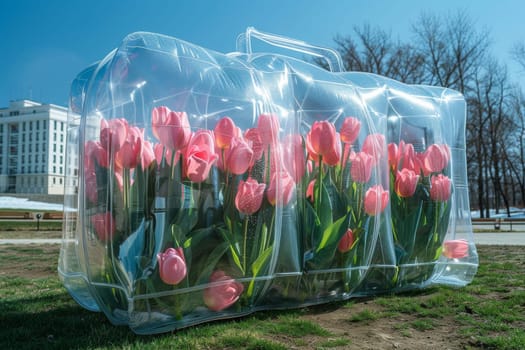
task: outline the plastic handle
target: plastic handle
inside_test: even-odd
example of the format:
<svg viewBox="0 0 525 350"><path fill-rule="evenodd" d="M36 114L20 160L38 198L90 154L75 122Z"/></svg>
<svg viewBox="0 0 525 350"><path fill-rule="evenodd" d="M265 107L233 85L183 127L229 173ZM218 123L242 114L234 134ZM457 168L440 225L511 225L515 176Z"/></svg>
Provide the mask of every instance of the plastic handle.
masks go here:
<svg viewBox="0 0 525 350"><path fill-rule="evenodd" d="M340 72L344 71L341 57L338 52L332 49L311 45L303 41L272 34L260 32L253 27L248 27L245 33L239 35L237 39L237 50L248 54L252 54L252 39L255 38L271 45L311 55L315 57L323 58L328 64L330 71L335 72Z"/></svg>

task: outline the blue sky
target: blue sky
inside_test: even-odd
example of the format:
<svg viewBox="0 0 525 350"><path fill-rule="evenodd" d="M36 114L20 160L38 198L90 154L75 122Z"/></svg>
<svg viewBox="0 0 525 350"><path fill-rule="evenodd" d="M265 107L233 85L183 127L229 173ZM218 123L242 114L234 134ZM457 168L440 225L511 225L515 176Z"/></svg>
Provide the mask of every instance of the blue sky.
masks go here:
<svg viewBox="0 0 525 350"><path fill-rule="evenodd" d="M487 28L491 33L493 53L501 60L510 63L509 51L516 41L525 41L525 2L508 0L480 0L476 1L442 0L427 1L415 0L323 0L268 0L262 1L250 0L132 0L128 1L106 0L71 0L67 1L49 0L5 0L0 3L0 107L6 107L10 100L28 98L47 103L66 105L68 97L70 83L76 74L91 63L102 58L128 34L137 31L151 31L176 37L221 52L235 51L235 38L249 26L253 26L260 30L303 40L316 45L334 47L334 36L350 34L354 26L366 23L380 26L402 40L410 40L410 27L422 12L445 14L460 9L465 10L476 23L478 29ZM510 72L514 81L525 81L525 73L512 66Z"/></svg>

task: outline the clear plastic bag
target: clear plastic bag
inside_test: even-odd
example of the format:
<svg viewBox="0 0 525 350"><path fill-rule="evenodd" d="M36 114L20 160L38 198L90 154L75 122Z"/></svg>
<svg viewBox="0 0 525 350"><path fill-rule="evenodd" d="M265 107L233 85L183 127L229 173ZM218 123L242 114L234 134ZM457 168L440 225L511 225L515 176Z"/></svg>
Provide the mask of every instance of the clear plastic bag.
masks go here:
<svg viewBox="0 0 525 350"><path fill-rule="evenodd" d="M473 242L466 182L465 149L465 100L458 92L440 88L407 85L371 74L343 72L341 60L337 52L249 28L238 40L238 52L223 55L174 38L150 33L134 33L125 38L121 45L101 61L81 72L72 85L69 118L64 237L58 271L72 297L86 309L103 311L113 324L128 324L135 333L158 333L212 320L239 316L263 309L298 307L382 292L421 288L434 284L462 286L471 281L477 269L477 254ZM325 59L331 71L327 71L307 61L273 53L251 51L253 40Z"/></svg>

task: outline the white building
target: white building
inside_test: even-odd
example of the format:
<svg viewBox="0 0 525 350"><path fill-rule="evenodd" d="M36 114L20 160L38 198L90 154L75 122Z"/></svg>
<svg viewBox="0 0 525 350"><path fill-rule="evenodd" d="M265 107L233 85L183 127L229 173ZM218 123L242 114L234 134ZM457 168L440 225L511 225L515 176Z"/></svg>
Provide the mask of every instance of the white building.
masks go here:
<svg viewBox="0 0 525 350"><path fill-rule="evenodd" d="M17 193L59 195L64 195L67 122L67 108L51 104L43 104L29 100L11 101L8 108L0 108L0 193Z"/></svg>

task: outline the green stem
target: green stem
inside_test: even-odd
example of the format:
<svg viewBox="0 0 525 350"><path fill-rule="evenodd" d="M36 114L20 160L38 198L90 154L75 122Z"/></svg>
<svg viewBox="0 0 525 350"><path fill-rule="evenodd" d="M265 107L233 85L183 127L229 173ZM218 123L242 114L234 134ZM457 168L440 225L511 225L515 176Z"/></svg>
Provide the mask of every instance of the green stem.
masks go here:
<svg viewBox="0 0 525 350"><path fill-rule="evenodd" d="M249 217L247 214L244 219L244 226L243 245L243 274L245 278L247 271L246 259L247 261L247 239L248 223Z"/></svg>
<svg viewBox="0 0 525 350"><path fill-rule="evenodd" d="M315 199L316 207L317 212L319 212L322 202L321 199L322 190L323 178L323 175L322 156L319 156L318 181L318 191L317 195Z"/></svg>

